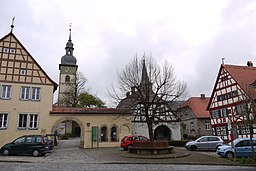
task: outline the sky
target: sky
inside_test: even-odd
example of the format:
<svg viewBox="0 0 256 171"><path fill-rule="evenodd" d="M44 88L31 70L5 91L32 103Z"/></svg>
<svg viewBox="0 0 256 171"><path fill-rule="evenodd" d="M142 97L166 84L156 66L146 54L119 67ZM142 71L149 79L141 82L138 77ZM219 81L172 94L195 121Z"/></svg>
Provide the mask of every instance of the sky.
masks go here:
<svg viewBox="0 0 256 171"><path fill-rule="evenodd" d="M88 80L86 86L94 94L110 105L108 90L117 83L117 75L135 56L142 57L144 53L153 56L160 64L168 61L174 68L175 74L178 80L186 82L190 97L203 95L210 96L223 58L225 64L246 65L248 59L256 64L256 0L250 0L92 0L0 0L0 22L0 37L4 36L10 32L10 27L13 17L15 17L13 33L20 41L49 76L57 83L59 78L59 65L62 57L65 53L65 47L69 34L69 26L72 22L72 41L74 45L74 55L77 59L78 71L82 72Z"/></svg>

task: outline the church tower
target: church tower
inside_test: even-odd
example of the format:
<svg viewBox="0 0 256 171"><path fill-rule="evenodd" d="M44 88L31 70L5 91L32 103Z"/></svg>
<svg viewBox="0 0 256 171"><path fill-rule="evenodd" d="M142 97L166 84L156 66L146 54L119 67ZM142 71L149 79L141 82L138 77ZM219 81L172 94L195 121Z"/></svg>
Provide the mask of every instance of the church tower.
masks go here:
<svg viewBox="0 0 256 171"><path fill-rule="evenodd" d="M71 106L69 102L66 100L71 100L72 98L67 97L70 96L74 96L76 92L75 93L76 79L76 75L78 66L76 64L77 60L76 59L73 55L73 49L74 51L73 44L71 38L71 28L70 26L69 33L69 38L65 48L66 52L66 53L61 59L61 64L59 64L59 68L60 72L59 77L59 86L58 103L59 105L70 106Z"/></svg>

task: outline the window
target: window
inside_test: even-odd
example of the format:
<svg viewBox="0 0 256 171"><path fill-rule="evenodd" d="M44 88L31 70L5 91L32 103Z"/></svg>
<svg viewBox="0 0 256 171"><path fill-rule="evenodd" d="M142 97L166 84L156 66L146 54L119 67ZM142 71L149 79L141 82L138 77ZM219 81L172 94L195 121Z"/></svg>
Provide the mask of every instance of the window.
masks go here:
<svg viewBox="0 0 256 171"><path fill-rule="evenodd" d="M27 143L34 143L35 141L35 137L27 137L26 140Z"/></svg>
<svg viewBox="0 0 256 171"><path fill-rule="evenodd" d="M40 90L42 89L35 87L33 87L32 90L32 100L40 100Z"/></svg>
<svg viewBox="0 0 256 171"><path fill-rule="evenodd" d="M14 144L22 143L25 142L26 138L27 137L21 137L17 139L14 141Z"/></svg>
<svg viewBox="0 0 256 171"><path fill-rule="evenodd" d="M210 122L209 121L205 121L205 130L210 130Z"/></svg>
<svg viewBox="0 0 256 171"><path fill-rule="evenodd" d="M31 88L27 87L22 87L21 90L21 99L24 100L29 100L29 89Z"/></svg>
<svg viewBox="0 0 256 171"><path fill-rule="evenodd" d="M18 128L22 129L27 128L27 114L19 114L19 119Z"/></svg>
<svg viewBox="0 0 256 171"><path fill-rule="evenodd" d="M9 85L2 85L2 89L1 98L4 99L10 99L11 97L11 86Z"/></svg>
<svg viewBox="0 0 256 171"><path fill-rule="evenodd" d="M40 101L41 88L37 87L21 87L21 94L20 99L23 100L29 100L29 99L38 101L39 99Z"/></svg>
<svg viewBox="0 0 256 171"><path fill-rule="evenodd" d="M71 76L67 75L65 77L65 82L70 82L70 77Z"/></svg>
<svg viewBox="0 0 256 171"><path fill-rule="evenodd" d="M101 141L107 141L107 136L106 138L107 132L107 128L106 127L102 127L101 130Z"/></svg>
<svg viewBox="0 0 256 171"><path fill-rule="evenodd" d="M5 53L9 53L9 48L3 48L3 52Z"/></svg>
<svg viewBox="0 0 256 171"><path fill-rule="evenodd" d="M219 138L215 137L208 137L208 141L220 141Z"/></svg>
<svg viewBox="0 0 256 171"><path fill-rule="evenodd" d="M29 122L29 128L32 129L37 129L38 127L38 115L36 114L30 114L30 122L29 120L30 124Z"/></svg>
<svg viewBox="0 0 256 171"><path fill-rule="evenodd" d="M220 110L214 110L209 113L211 113L211 117L214 119L215 118L220 118Z"/></svg>
<svg viewBox="0 0 256 171"><path fill-rule="evenodd" d="M0 129L8 128L7 127L7 116L9 115L5 114L0 114Z"/></svg>
<svg viewBox="0 0 256 171"><path fill-rule="evenodd" d="M20 69L20 75L26 75L26 70L24 69Z"/></svg>
<svg viewBox="0 0 256 171"><path fill-rule="evenodd" d="M111 129L111 141L117 141L117 130L115 126L114 125Z"/></svg>
<svg viewBox="0 0 256 171"><path fill-rule="evenodd" d="M13 48L11 48L10 51L10 53L14 54L15 53L15 49Z"/></svg>

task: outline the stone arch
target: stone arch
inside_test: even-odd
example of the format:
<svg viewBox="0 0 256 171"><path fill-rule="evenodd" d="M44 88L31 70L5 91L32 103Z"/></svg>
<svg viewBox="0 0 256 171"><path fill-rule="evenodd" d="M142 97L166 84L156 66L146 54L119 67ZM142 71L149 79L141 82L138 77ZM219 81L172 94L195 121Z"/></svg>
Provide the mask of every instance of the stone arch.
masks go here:
<svg viewBox="0 0 256 171"><path fill-rule="evenodd" d="M119 137L122 138L125 136L130 134L130 127L126 124L124 124L120 126Z"/></svg>
<svg viewBox="0 0 256 171"><path fill-rule="evenodd" d="M80 138L80 147L84 148L82 147L84 147L84 142L85 134L84 136L85 129L83 123L79 120L75 118L71 117L64 117L62 118L61 118L56 121L55 122L52 127L51 132L53 134L54 134L57 126L59 124L66 121L74 121L79 125L81 133Z"/></svg>
<svg viewBox="0 0 256 171"><path fill-rule="evenodd" d="M156 127L154 131L154 139L157 140L171 140L172 138L172 130L166 125L160 125Z"/></svg>
<svg viewBox="0 0 256 171"><path fill-rule="evenodd" d="M100 141L106 141L107 143L108 139L108 134L109 130L108 132L108 126L105 124L100 126L100 131L99 129L100 133ZM104 132L101 131L105 131L101 129L105 128L106 130L105 134Z"/></svg>
<svg viewBox="0 0 256 171"><path fill-rule="evenodd" d="M112 124L110 127L109 135L110 139L110 141L118 141L119 139L119 135L118 126L116 124ZM115 126L115 134L112 129L114 128ZM116 139L115 137L116 135ZM114 139L116 140L113 140Z"/></svg>

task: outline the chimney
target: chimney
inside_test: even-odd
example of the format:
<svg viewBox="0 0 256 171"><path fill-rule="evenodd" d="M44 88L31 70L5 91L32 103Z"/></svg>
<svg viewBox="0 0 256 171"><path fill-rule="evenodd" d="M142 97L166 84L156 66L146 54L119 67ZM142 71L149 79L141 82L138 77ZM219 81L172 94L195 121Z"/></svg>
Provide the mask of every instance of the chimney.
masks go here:
<svg viewBox="0 0 256 171"><path fill-rule="evenodd" d="M201 99L205 99L205 94L201 94Z"/></svg>
<svg viewBox="0 0 256 171"><path fill-rule="evenodd" d="M253 65L252 61L247 61L247 65L248 67L253 66Z"/></svg>

